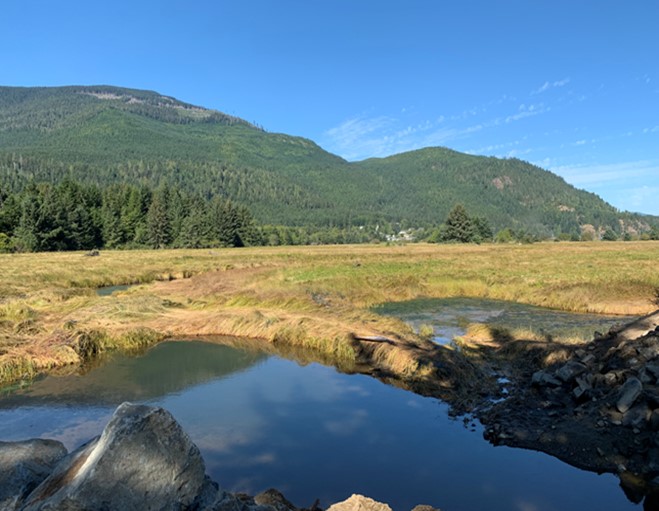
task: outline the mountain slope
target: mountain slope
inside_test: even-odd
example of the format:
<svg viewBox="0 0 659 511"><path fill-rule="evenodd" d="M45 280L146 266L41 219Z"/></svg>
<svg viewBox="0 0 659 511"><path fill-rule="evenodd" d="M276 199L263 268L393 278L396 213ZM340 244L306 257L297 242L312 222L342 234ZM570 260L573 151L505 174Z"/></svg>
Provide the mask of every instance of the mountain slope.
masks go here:
<svg viewBox="0 0 659 511"><path fill-rule="evenodd" d="M580 225L589 224L621 230L620 220L638 226L647 224L645 217L620 213L593 194L575 189L556 175L522 161L472 156L441 148L429 148L384 158L349 163L303 138L267 132L243 120L222 113L195 106L153 92L105 86L45 88L0 87L0 185L16 191L30 180L57 181L67 175L83 182L106 184L123 181L154 186L166 182L209 196L220 195L245 204L261 222L295 225L355 225L394 222L417 226L439 224L454 204L463 202L471 213L487 217L495 228L516 227L547 236L561 232L579 233Z"/></svg>

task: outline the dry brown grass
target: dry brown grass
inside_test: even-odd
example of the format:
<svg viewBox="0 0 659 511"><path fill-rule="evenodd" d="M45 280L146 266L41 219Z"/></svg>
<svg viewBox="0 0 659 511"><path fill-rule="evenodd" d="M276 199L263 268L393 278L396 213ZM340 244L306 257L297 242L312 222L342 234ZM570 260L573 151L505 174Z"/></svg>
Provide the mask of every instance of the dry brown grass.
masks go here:
<svg viewBox="0 0 659 511"><path fill-rule="evenodd" d="M167 335L236 335L305 348L345 361L357 359L352 334L388 336L403 344L419 342L403 322L374 315L367 308L378 303L416 298L463 296L496 298L575 311L639 315L651 311L659 281L659 242L631 243L551 243L523 246L472 246L450 245L291 247L241 249L103 252L100 257L85 257L80 253L0 255L0 379L5 380L30 375L44 368L79 361L69 348L82 332L102 331L101 350L140 345L140 332L154 332L144 337L148 343ZM377 345L369 356L397 373L423 373L411 350L393 350ZM96 295L94 287L134 283L143 284L105 298Z"/></svg>

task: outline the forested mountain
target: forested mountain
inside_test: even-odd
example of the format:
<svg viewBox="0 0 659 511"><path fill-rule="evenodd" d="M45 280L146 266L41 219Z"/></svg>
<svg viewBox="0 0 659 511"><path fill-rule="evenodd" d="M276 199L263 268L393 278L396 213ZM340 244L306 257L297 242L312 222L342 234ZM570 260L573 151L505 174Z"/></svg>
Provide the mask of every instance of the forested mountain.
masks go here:
<svg viewBox="0 0 659 511"><path fill-rule="evenodd" d="M429 148L384 158L351 163L325 151L308 139L269 132L240 119L183 102L152 92L105 86L72 86L49 88L0 87L0 191L6 195L24 190L30 182L58 183L67 178L86 185L107 186L124 182L154 190L166 185L209 200L216 197L247 207L259 223L299 226L371 226L396 224L405 227L433 227L442 222L455 203L464 204L470 213L486 218L495 230L510 227L549 237L565 233L579 235L586 224L615 231L647 229L656 218L619 212L592 193L577 190L552 173L519 160L472 156L441 148Z"/></svg>

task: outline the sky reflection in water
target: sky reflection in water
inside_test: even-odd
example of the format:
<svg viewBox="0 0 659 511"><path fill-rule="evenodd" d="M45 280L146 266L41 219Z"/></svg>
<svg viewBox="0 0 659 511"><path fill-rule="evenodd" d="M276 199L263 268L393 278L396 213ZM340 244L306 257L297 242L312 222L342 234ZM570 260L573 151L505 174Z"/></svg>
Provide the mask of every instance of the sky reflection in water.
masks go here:
<svg viewBox="0 0 659 511"><path fill-rule="evenodd" d="M127 399L165 407L172 412L203 452L209 474L225 488L253 493L275 486L297 505L308 506L318 497L324 506L358 492L389 503L395 511L405 511L422 502L450 511L483 509L528 511L621 510L638 508L627 501L613 476L583 472L540 453L488 445L482 438L481 429L471 432L459 421L449 419L445 404L397 389L365 376L337 374L334 369L314 364L303 367L287 360L203 342L172 342L158 345L139 358L118 357L82 376L46 377L30 388L0 397L0 441L39 436L61 439L70 449L100 433L116 405ZM100 394L99 388L113 389Z"/></svg>
<svg viewBox="0 0 659 511"><path fill-rule="evenodd" d="M627 316L619 316L572 313L505 301L474 298L447 298L443 299L420 299L397 303L385 304L375 308L378 313L397 317L407 322L418 332L422 324L433 327L436 342L443 344L450 343L455 337L464 335L469 324L478 323L509 330L521 329L533 332L540 335L558 337L574 337L591 340L595 331L606 333L613 325L627 322L634 318Z"/></svg>

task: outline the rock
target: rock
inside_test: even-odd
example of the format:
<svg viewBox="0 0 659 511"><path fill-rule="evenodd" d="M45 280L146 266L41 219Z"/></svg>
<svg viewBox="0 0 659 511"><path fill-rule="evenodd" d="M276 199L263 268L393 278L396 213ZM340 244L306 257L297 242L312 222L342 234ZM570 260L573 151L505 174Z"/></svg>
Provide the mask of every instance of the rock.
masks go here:
<svg viewBox="0 0 659 511"><path fill-rule="evenodd" d="M217 488L205 475L205 466L199 451L168 411L158 408L125 403L119 406L101 435L67 456L55 469L27 498L24 511L48 510L101 509L177 510L195 508L207 502L212 502L217 494Z"/></svg>
<svg viewBox="0 0 659 511"><path fill-rule="evenodd" d="M649 418L650 426L653 431L659 431L659 410L656 409L651 412L650 419Z"/></svg>
<svg viewBox="0 0 659 511"><path fill-rule="evenodd" d="M622 421L622 426L633 427L640 427L645 426L651 415L651 411L645 403L641 403L636 405L628 410L624 415Z"/></svg>
<svg viewBox="0 0 659 511"><path fill-rule="evenodd" d="M573 394L576 399L579 400L587 398L591 396L592 384L594 379L591 374L580 376L575 378L575 382L577 385L573 390Z"/></svg>
<svg viewBox="0 0 659 511"><path fill-rule="evenodd" d="M410 511L442 511L437 508L435 508L429 505L417 505Z"/></svg>
<svg viewBox="0 0 659 511"><path fill-rule="evenodd" d="M574 388L572 392L574 397L577 401L582 401L580 400L585 399L588 397L585 390L584 390L578 386Z"/></svg>
<svg viewBox="0 0 659 511"><path fill-rule="evenodd" d="M659 408L659 390L655 387L647 387L649 388L644 388L643 397L648 403L651 408Z"/></svg>
<svg viewBox="0 0 659 511"><path fill-rule="evenodd" d="M354 493L351 497L344 501L334 504L327 509L327 511L393 511L387 504L381 503L369 498Z"/></svg>
<svg viewBox="0 0 659 511"><path fill-rule="evenodd" d="M581 358L581 362L584 364L588 364L594 360L595 360L595 356L591 353L590 353Z"/></svg>
<svg viewBox="0 0 659 511"><path fill-rule="evenodd" d="M646 462L651 470L655 472L659 469L659 450L655 447L649 449L645 456ZM655 486L651 481L647 484L650 486Z"/></svg>
<svg viewBox="0 0 659 511"><path fill-rule="evenodd" d="M642 392L643 388L642 384L636 377L630 377L625 382L620 389L619 397L616 403L616 407L619 412L624 413L628 411Z"/></svg>
<svg viewBox="0 0 659 511"><path fill-rule="evenodd" d="M57 463L67 454L67 450L61 442L50 440L33 439L19 442L0 442L0 510L13 510L18 508L29 494L35 488L50 474Z"/></svg>
<svg viewBox="0 0 659 511"><path fill-rule="evenodd" d="M655 379L659 379L659 365L655 364L648 364L645 366L645 370L653 375Z"/></svg>
<svg viewBox="0 0 659 511"><path fill-rule="evenodd" d="M605 374L598 373L594 374L593 378L593 382L594 386L599 387L610 387L614 386L617 379L614 373L609 372Z"/></svg>
<svg viewBox="0 0 659 511"><path fill-rule="evenodd" d="M275 489L271 488L255 496L254 501L256 504L268 506L277 511L296 511L297 509L291 502L286 499L282 493Z"/></svg>
<svg viewBox="0 0 659 511"><path fill-rule="evenodd" d="M655 359L659 354L659 343L653 341L651 344L639 350L639 354L647 360Z"/></svg>
<svg viewBox="0 0 659 511"><path fill-rule="evenodd" d="M556 371L556 376L561 380L565 382L570 382L580 375L584 373L587 369L585 365L580 362L570 360Z"/></svg>
<svg viewBox="0 0 659 511"><path fill-rule="evenodd" d="M644 479L622 467L624 469L618 474L620 481L620 486L623 490L627 498L633 503L638 504L642 501L645 494L645 483Z"/></svg>
<svg viewBox="0 0 659 511"><path fill-rule="evenodd" d="M655 377L648 371L646 367L642 367L638 372L638 377L640 381L644 384L650 384L655 382Z"/></svg>
<svg viewBox="0 0 659 511"><path fill-rule="evenodd" d="M592 375L583 375L585 376L575 378L575 382L579 388L580 388L585 391L593 389L592 388L593 379Z"/></svg>
<svg viewBox="0 0 659 511"><path fill-rule="evenodd" d="M252 498L245 495L238 495L223 491L219 491L214 501L211 505L200 508L203 511L266 511L268 508L257 505Z"/></svg>
<svg viewBox="0 0 659 511"><path fill-rule="evenodd" d="M560 386L562 383L551 374L542 370L540 370L535 372L532 376L532 385L539 386Z"/></svg>

